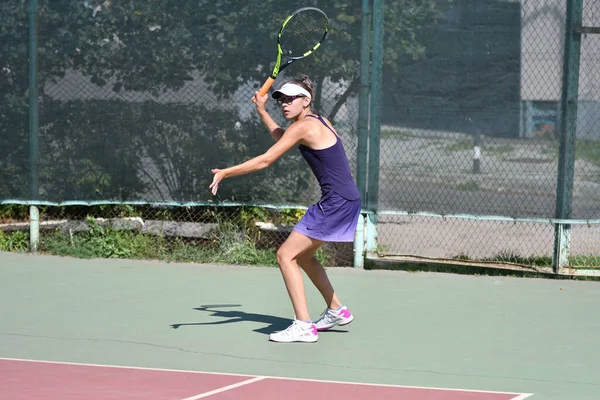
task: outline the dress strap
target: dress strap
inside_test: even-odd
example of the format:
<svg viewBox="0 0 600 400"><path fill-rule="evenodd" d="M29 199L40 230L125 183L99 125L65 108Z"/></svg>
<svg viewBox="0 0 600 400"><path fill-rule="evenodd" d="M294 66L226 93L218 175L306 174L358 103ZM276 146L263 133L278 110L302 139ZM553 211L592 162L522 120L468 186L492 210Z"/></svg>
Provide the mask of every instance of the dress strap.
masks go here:
<svg viewBox="0 0 600 400"><path fill-rule="evenodd" d="M318 115L308 114L307 117L311 117L316 119L318 120L330 130L336 137L338 136L334 130L327 124L321 115Z"/></svg>

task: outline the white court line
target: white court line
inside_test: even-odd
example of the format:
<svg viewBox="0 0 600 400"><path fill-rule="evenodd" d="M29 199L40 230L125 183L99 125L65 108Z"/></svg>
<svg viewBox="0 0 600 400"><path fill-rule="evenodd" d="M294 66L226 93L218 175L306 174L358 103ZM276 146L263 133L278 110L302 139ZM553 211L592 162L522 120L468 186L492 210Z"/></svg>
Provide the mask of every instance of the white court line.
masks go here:
<svg viewBox="0 0 600 400"><path fill-rule="evenodd" d="M267 378L263 377L255 377L255 378L244 381L234 384L227 386L208 392L197 395L183 399L184 400L195 400L211 396L211 395L221 393L235 388L253 383Z"/></svg>
<svg viewBox="0 0 600 400"><path fill-rule="evenodd" d="M531 396L533 396L533 394L522 394L512 399L513 400L523 400Z"/></svg>
<svg viewBox="0 0 600 400"><path fill-rule="evenodd" d="M468 392L479 393L513 395L518 396L510 400L522 400L534 395L531 393L521 393L467 389L415 386L352 382L323 380L300 378L294 378L270 376L261 376L227 373L200 371L155 368L94 364L84 363L62 362L42 360L36 360L12 358L6 358L0 357L0 360L11 361L16 361L36 363L55 364L92 367L140 370L166 372L219 375L241 377L252 377L266 379L286 380L297 381L325 383L367 386L414 389L431 390Z"/></svg>

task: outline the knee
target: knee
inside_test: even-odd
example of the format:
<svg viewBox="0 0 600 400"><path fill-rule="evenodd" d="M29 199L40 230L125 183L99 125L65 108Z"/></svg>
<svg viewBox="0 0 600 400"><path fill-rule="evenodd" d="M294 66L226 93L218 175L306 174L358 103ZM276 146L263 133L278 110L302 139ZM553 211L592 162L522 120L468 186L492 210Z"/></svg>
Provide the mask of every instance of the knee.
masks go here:
<svg viewBox="0 0 600 400"><path fill-rule="evenodd" d="M280 268L283 266L287 265L291 259L292 259L289 251L283 246L281 246L277 251L276 255L278 264L279 264Z"/></svg>

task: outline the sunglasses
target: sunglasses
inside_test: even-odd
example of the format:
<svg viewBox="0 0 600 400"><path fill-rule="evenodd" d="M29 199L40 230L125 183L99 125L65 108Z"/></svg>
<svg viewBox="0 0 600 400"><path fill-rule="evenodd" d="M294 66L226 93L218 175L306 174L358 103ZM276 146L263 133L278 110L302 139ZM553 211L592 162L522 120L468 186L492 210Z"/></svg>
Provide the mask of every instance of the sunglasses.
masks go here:
<svg viewBox="0 0 600 400"><path fill-rule="evenodd" d="M279 105L288 104L292 103L295 99L300 98L307 97L303 95L296 95L294 96L280 96L277 100L277 101Z"/></svg>

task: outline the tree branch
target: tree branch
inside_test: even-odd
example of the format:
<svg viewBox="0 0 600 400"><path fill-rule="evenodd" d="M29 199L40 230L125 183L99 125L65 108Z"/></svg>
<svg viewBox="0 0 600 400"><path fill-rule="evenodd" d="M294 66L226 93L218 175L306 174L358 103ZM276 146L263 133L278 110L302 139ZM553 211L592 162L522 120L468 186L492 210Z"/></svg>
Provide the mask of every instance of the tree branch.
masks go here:
<svg viewBox="0 0 600 400"><path fill-rule="evenodd" d="M337 114L343 105L351 95L355 94L359 87L360 82L359 77L355 77L345 91L340 97L334 106L328 117L333 123Z"/></svg>

